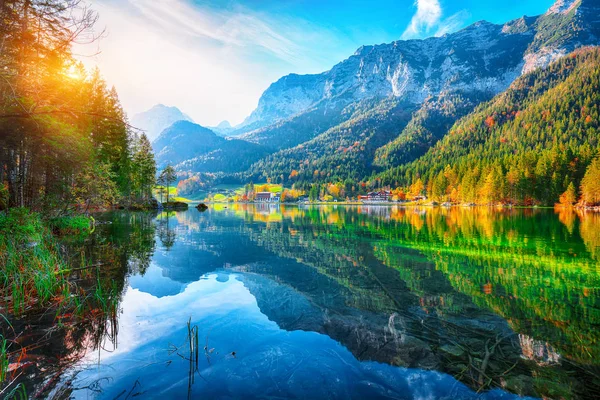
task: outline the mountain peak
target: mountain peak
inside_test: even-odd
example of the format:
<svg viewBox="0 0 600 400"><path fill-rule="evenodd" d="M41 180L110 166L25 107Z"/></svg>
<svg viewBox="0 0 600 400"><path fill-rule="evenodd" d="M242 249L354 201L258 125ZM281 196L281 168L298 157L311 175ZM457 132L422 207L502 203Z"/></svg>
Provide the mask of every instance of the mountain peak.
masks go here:
<svg viewBox="0 0 600 400"><path fill-rule="evenodd" d="M182 120L193 122L192 118L185 114L175 106L167 106L163 104L157 104L150 109L142 113L134 115L132 119L132 125L145 131L149 139L152 141L157 138L162 131L176 122Z"/></svg>
<svg viewBox="0 0 600 400"><path fill-rule="evenodd" d="M290 74L271 84L261 97L257 107L236 131L248 140L274 147L295 144L306 137L312 138L320 131L329 129L330 116L340 110L351 110L347 105L387 100L400 102L415 107L423 105L426 99L443 96L448 93L466 93L474 98L488 98L505 90L518 77L537 68L544 68L554 61L582 46L597 45L600 37L600 0L557 0L545 15L525 16L502 25L479 21L459 31L428 39L400 40L387 44L368 45L359 47L354 54L321 74L302 75ZM319 121L318 126L304 136L288 133L293 129L301 130L301 124L318 124L312 120ZM286 132L286 137L294 137L293 142L282 138L281 132ZM335 114L343 121L347 113Z"/></svg>
<svg viewBox="0 0 600 400"><path fill-rule="evenodd" d="M196 129L205 133L209 132L213 133L209 129L202 126L192 121L186 120L178 120L164 130L163 132L171 129L175 129L190 128Z"/></svg>
<svg viewBox="0 0 600 400"><path fill-rule="evenodd" d="M567 14L582 4L583 0L557 0L546 13L551 14Z"/></svg>
<svg viewBox="0 0 600 400"><path fill-rule="evenodd" d="M229 121L226 120L221 122L217 125L217 128L224 129L228 129L232 128L231 123L230 125Z"/></svg>

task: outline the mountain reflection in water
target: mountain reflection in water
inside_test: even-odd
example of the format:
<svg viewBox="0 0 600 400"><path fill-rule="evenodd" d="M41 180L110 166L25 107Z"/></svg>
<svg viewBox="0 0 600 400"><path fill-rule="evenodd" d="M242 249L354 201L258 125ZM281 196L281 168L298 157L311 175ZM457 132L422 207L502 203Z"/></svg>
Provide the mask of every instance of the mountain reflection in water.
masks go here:
<svg viewBox="0 0 600 400"><path fill-rule="evenodd" d="M391 207L296 207L239 205L213 206L206 212L190 211L147 216L145 235L128 234L139 242L139 250L126 255L129 273L122 296L117 339L69 369L54 392L58 397L111 398L139 395L144 398L186 397L230 398L279 397L322 398L510 398L514 395L557 398L588 398L599 391L600 346L598 342L600 317L599 216L546 210L426 209ZM100 217L110 221L97 235L112 241L125 227L128 214L118 213ZM197 326L198 344L194 345L189 329ZM139 218L129 218L130 226L139 223Z"/></svg>

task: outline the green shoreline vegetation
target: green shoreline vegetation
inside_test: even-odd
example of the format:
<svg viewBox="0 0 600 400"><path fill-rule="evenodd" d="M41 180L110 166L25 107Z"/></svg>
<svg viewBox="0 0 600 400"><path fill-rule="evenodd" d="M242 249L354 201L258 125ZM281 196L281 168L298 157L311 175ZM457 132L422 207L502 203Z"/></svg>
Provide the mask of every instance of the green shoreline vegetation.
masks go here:
<svg viewBox="0 0 600 400"><path fill-rule="evenodd" d="M24 208L13 208L0 214L0 264L4 267L0 273L0 296L3 300L0 310L0 319L8 323L8 327L0 332L0 388L3 394L9 389L14 393L27 393L26 387L20 380L19 368L27 366L26 360L29 346L16 341L21 334L11 323L29 319L39 315L54 315L52 324L63 329L75 329L81 322L107 318L115 315L120 294L111 279L107 279L104 273L100 273L96 265L87 265L85 257L77 257L78 263L64 256L60 243L63 238L80 244L90 235L92 218L82 216L64 217L45 220L42 215Z"/></svg>
<svg viewBox="0 0 600 400"><path fill-rule="evenodd" d="M0 394L1 398L38 396L42 393L30 393L45 367L47 376L68 361L58 358L44 366L28 361L29 354L47 346L58 350L66 348L67 337L80 342L71 345L78 347L94 347L116 328L116 314L122 288L122 279L112 279L124 270L111 243L105 243L92 255L86 253L86 242L96 240L91 233L97 225L90 213L115 207L152 209L152 189L155 184L156 167L151 145L145 134L130 126L120 103L116 89L107 85L98 69L87 71L71 52L71 46L83 40L95 40L94 26L99 15L78 1L6 0L0 7L0 35L2 42L0 57L0 265ZM32 331L27 321L35 320L37 328ZM76 338L91 337L91 343Z"/></svg>
<svg viewBox="0 0 600 400"><path fill-rule="evenodd" d="M132 214L123 214L122 218L111 218L111 223L106 223L106 213L91 216L75 215L67 217L51 218L24 208L12 208L0 213L0 262L3 267L0 273L0 374L4 377L0 382L0 393L3 399L9 393L16 393L23 398L43 396L51 387L45 380L58 378L64 369L79 361L87 352L116 343L118 310L128 273L144 273L154 249L156 229L152 221L157 216L153 213L139 212ZM102 230L100 235L94 230Z"/></svg>

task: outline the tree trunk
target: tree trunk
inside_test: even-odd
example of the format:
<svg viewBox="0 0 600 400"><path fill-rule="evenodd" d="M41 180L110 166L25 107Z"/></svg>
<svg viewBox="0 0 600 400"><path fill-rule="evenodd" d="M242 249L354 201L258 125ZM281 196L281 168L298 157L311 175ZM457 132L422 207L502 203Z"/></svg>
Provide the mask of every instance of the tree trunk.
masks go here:
<svg viewBox="0 0 600 400"><path fill-rule="evenodd" d="M21 146L19 157L19 186L18 194L19 198L18 202L20 208L25 206L25 197L26 173L26 165L24 144L22 140Z"/></svg>
<svg viewBox="0 0 600 400"><path fill-rule="evenodd" d="M0 185L4 185L5 171L6 164L5 157L6 150L4 148L0 148Z"/></svg>
<svg viewBox="0 0 600 400"><path fill-rule="evenodd" d="M11 149L8 153L7 166L7 176L9 195L9 207L14 206L18 204L17 197L16 171L15 150Z"/></svg>

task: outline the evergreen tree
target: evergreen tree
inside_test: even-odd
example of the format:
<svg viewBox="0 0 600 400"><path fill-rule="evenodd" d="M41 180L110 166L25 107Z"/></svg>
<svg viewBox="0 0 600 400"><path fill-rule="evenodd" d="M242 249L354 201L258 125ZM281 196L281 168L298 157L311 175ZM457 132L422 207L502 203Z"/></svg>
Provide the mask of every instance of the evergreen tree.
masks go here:
<svg viewBox="0 0 600 400"><path fill-rule="evenodd" d="M312 184L309 191L309 200L312 201L316 201L319 197L319 185L316 184Z"/></svg>
<svg viewBox="0 0 600 400"><path fill-rule="evenodd" d="M170 164L165 167L161 173L159 178L160 182L162 182L166 188L166 192L167 204L169 203L170 187L172 182L173 183L176 179L176 171Z"/></svg>
<svg viewBox="0 0 600 400"><path fill-rule="evenodd" d="M136 193L141 199L145 200L151 197L152 189L156 182L156 165L152 148L150 142L145 134L142 134L135 142L134 151L131 164L132 166L131 183Z"/></svg>
<svg viewBox="0 0 600 400"><path fill-rule="evenodd" d="M89 203L105 203L114 196L104 196L106 190L87 190L85 177L102 172L99 182L105 182L104 177L115 183L121 194L126 193L128 181L129 143L127 121L114 89L109 91L97 70L88 78L84 68L71 55L71 45L83 36L93 40L93 26L97 18L96 14L78 6L79 1L39 0L6 0L0 3L0 185L7 187L9 206L47 207L52 208L75 202L84 192ZM98 195L98 202L88 197Z"/></svg>

